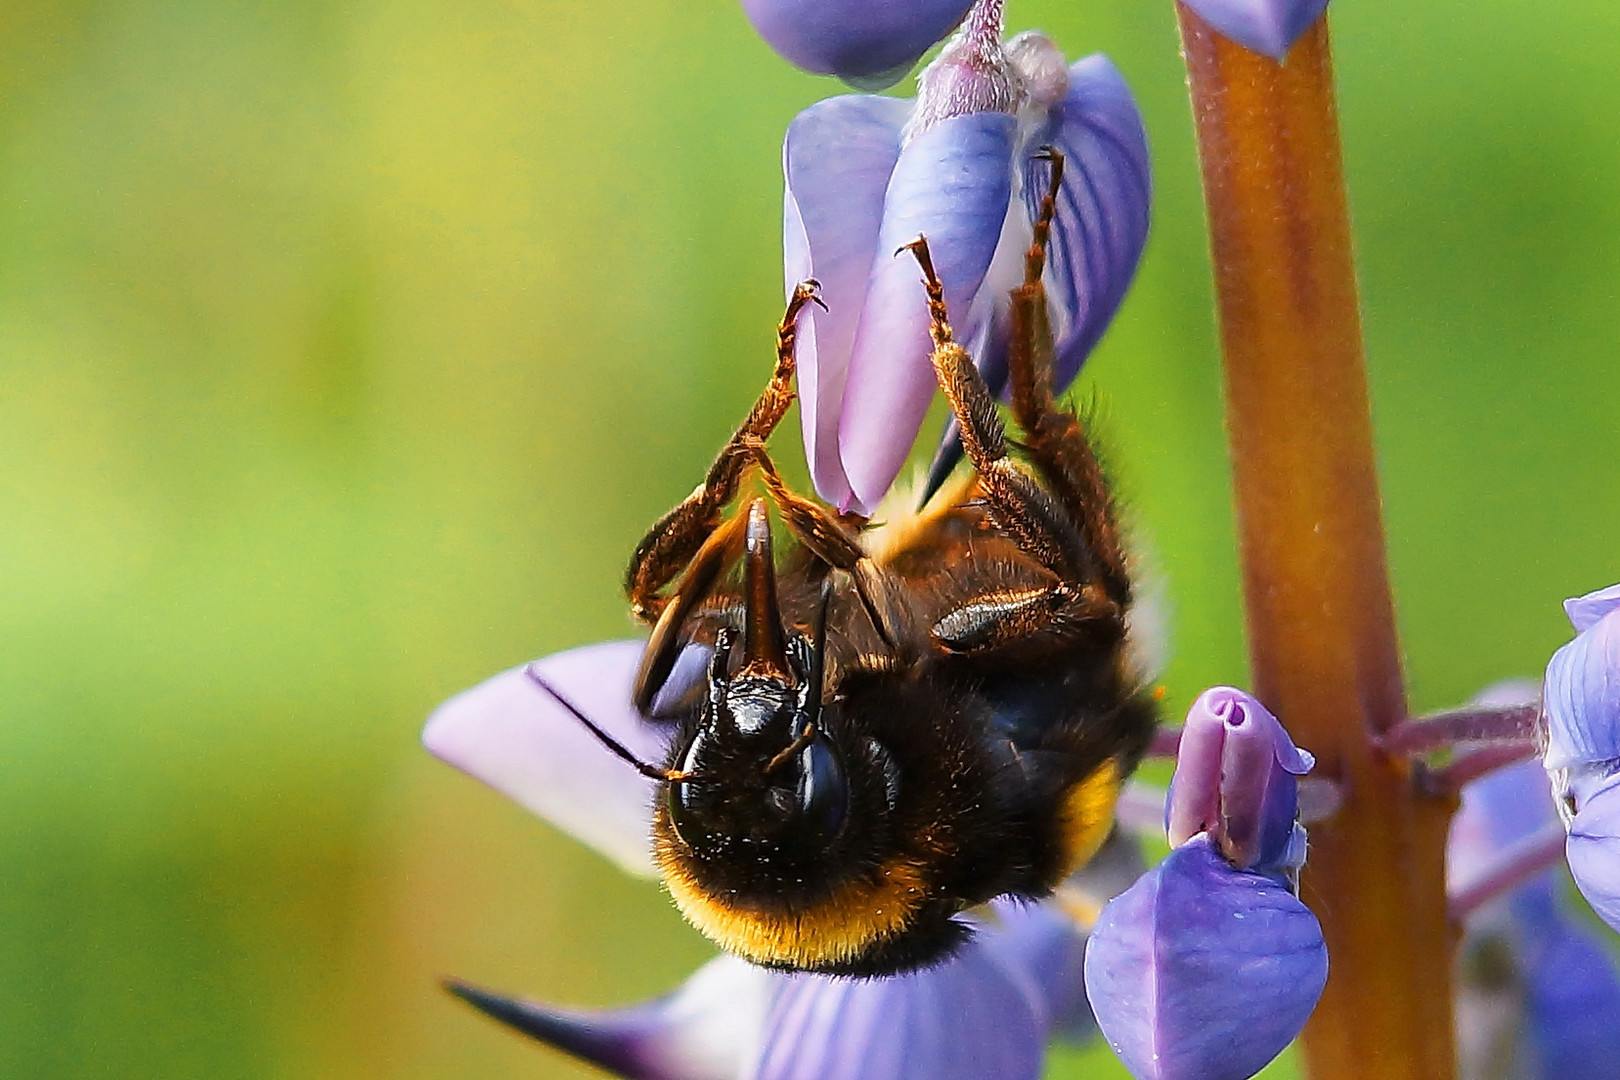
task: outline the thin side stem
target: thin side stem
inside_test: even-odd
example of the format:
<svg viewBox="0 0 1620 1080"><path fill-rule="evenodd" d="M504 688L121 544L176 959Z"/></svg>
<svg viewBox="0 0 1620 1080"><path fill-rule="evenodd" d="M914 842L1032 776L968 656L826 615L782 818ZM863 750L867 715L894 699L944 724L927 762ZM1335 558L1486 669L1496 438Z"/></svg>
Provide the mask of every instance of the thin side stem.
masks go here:
<svg viewBox="0 0 1620 1080"><path fill-rule="evenodd" d="M1301 891L1322 922L1332 960L1327 988L1304 1034L1305 1059L1312 1080L1441 1080L1453 1076L1450 928L1442 856L1453 800L1419 797L1406 761L1379 752L1372 740L1407 717L1387 572L1326 23L1319 19L1281 65L1220 37L1189 9L1178 4L1212 238L1251 663L1256 692L1345 793L1342 811L1313 830Z"/></svg>
<svg viewBox="0 0 1620 1080"><path fill-rule="evenodd" d="M1515 743L1500 743L1461 755L1441 768L1429 770L1420 767L1417 773L1421 790L1432 795L1458 795L1466 784L1500 768L1534 759L1538 753L1536 745L1528 740Z"/></svg>
<svg viewBox="0 0 1620 1080"><path fill-rule="evenodd" d="M1381 747L1390 754L1414 755L1451 747L1459 742L1474 741L1506 741L1527 742L1533 740L1537 732L1541 710L1539 705L1527 704L1518 706L1465 708L1435 714L1415 720L1403 721L1385 732L1380 740Z"/></svg>
<svg viewBox="0 0 1620 1080"><path fill-rule="evenodd" d="M1459 924L1477 909L1559 863L1565 856L1567 836L1561 826L1554 824L1517 842L1500 852L1490 865L1472 881L1463 883L1451 895L1449 902L1449 916Z"/></svg>

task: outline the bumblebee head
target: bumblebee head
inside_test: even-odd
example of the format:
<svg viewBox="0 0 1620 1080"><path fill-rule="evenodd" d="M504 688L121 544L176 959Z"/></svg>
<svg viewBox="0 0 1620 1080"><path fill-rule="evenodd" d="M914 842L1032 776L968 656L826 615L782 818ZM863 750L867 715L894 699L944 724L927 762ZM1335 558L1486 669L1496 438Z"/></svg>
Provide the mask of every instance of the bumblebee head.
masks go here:
<svg viewBox="0 0 1620 1080"><path fill-rule="evenodd" d="M785 633L778 611L766 522L761 511L748 521L745 605L740 654L735 629L721 630L707 676L707 695L676 738L654 821L654 854L676 904L691 922L727 950L768 966L870 975L912 966L947 952L967 931L949 918L957 909L930 902L923 865L896 853L889 826L896 796L895 769L884 750L843 723L838 705L823 706L826 636L826 592L811 636Z"/></svg>

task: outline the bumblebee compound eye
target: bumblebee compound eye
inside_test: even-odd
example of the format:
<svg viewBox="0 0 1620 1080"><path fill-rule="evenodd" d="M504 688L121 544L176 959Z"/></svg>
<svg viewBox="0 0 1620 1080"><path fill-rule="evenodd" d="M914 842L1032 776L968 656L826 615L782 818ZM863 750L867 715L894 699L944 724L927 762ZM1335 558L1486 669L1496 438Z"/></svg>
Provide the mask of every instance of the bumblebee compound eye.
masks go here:
<svg viewBox="0 0 1620 1080"><path fill-rule="evenodd" d="M796 832L804 842L824 847L836 840L841 832L849 811L850 791L845 772L832 744L823 737L817 737L800 755L795 804Z"/></svg>

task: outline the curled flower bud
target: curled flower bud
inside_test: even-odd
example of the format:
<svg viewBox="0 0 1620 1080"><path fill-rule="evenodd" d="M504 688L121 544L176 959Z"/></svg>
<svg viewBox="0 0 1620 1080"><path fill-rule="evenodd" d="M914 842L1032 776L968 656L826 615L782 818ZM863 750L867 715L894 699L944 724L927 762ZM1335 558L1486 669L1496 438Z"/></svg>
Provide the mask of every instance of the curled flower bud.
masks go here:
<svg viewBox="0 0 1620 1080"><path fill-rule="evenodd" d="M1200 832L1209 832L1230 862L1239 869L1277 867L1287 864L1296 845L1297 779L1315 765L1312 755L1296 747L1275 717L1250 695L1231 687L1217 687L1203 693L1191 707L1182 735L1167 813L1167 829L1171 844L1179 846Z"/></svg>
<svg viewBox="0 0 1620 1080"><path fill-rule="evenodd" d="M865 0L743 0L743 8L754 28L779 55L808 72L835 75L863 89L878 89L896 82L932 45L943 39L962 19L974 0L886 0L880 4Z"/></svg>
<svg viewBox="0 0 1620 1080"><path fill-rule="evenodd" d="M1248 49L1281 61L1295 42L1325 10L1329 0L1185 0L1188 6L1220 33Z"/></svg>
<svg viewBox="0 0 1620 1080"><path fill-rule="evenodd" d="M1167 815L1173 852L1104 910L1089 942L1085 965L1086 992L1105 1037L1138 1080L1246 1080L1274 1058L1299 1032L1326 984L1327 953L1319 922L1293 893L1293 873L1304 859L1304 836L1296 821L1296 777L1312 767L1311 756L1296 747L1276 719L1249 695L1225 686L1206 692L1193 706L1183 731Z"/></svg>

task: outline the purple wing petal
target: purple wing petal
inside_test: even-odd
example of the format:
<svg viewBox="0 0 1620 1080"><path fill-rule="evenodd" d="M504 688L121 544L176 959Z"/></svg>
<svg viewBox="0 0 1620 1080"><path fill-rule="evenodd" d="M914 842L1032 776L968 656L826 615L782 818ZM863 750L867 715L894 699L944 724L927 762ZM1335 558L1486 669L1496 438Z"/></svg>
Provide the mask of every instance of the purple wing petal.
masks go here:
<svg viewBox="0 0 1620 1080"><path fill-rule="evenodd" d="M1220 33L1249 49L1281 61L1294 43L1325 10L1329 0L1185 0L1188 6Z"/></svg>
<svg viewBox="0 0 1620 1080"><path fill-rule="evenodd" d="M759 1061L747 1075L752 1080L1031 1080L1039 1075L1045 1036L1032 989L1020 973L997 962L979 941L970 941L947 963L901 976L864 980L795 975L773 1002Z"/></svg>
<svg viewBox="0 0 1620 1080"><path fill-rule="evenodd" d="M875 89L898 80L922 54L951 31L970 7L973 0L890 0L881 4L865 0L743 0L743 7L755 29L779 55L808 72L837 75Z"/></svg>
<svg viewBox="0 0 1620 1080"><path fill-rule="evenodd" d="M1549 744L1543 762L1549 772L1584 765L1596 765L1620 759L1620 611L1613 611L1588 623L1573 640L1558 650L1548 664L1544 689L1544 704L1549 726ZM1581 608L1583 620L1591 608Z"/></svg>
<svg viewBox="0 0 1620 1080"><path fill-rule="evenodd" d="M926 302L919 268L908 252L894 257L896 249L925 234L954 319L967 320L996 248L1009 210L1014 119L1001 113L978 113L944 120L914 138L902 149L886 193L883 220L852 354L839 425L840 455L853 492L853 507L869 513L885 495L911 448L935 390ZM966 322L955 327L960 341L972 341L978 327Z"/></svg>
<svg viewBox="0 0 1620 1080"><path fill-rule="evenodd" d="M810 306L800 316L797 348L799 397L806 453L818 494L834 505L848 504L850 492L838 454L837 430L850 359L868 280L877 251L885 192L900 152L900 136L911 106L901 99L847 95L824 100L802 111L790 125L784 143L784 262L787 293L806 278L818 279L827 311Z"/></svg>
<svg viewBox="0 0 1620 1080"><path fill-rule="evenodd" d="M431 715L421 736L429 752L510 797L534 813L637 874L654 874L650 853L650 811L654 784L612 753L528 675L531 666L590 719L644 761L663 763L669 729L645 721L630 705L630 689L643 647L642 641L621 641L581 647L502 673L447 701Z"/></svg>
<svg viewBox="0 0 1620 1080"><path fill-rule="evenodd" d="M1567 849L1568 861L1578 887L1598 915L1613 928L1620 931L1620 776L1616 776L1592 793L1571 823Z"/></svg>
<svg viewBox="0 0 1620 1080"><path fill-rule="evenodd" d="M1564 605L1567 616L1577 632L1585 631L1609 613L1620 608L1620 583L1579 597L1566 600Z"/></svg>
<svg viewBox="0 0 1620 1080"><path fill-rule="evenodd" d="M727 955L706 964L673 994L631 1008L604 1010L565 1009L509 998L455 981L446 984L452 992L492 1018L536 1039L630 1080L734 1080L757 1051L772 990L785 978Z"/></svg>
<svg viewBox="0 0 1620 1080"><path fill-rule="evenodd" d="M1068 90L1036 141L1054 146L1065 155L1065 167L1044 278L1055 323L1054 381L1059 390L1072 381L1113 318L1136 272L1149 230L1152 188L1150 160L1142 118L1126 82L1107 56L1096 54L1070 65ZM1047 189L1047 164L1033 157L1023 164L1023 198L1031 221Z"/></svg>
<svg viewBox="0 0 1620 1080"><path fill-rule="evenodd" d="M1316 1003L1327 977L1327 954L1316 917L1287 890L1266 876L1234 870L1202 836L1183 846L1106 908L1088 943L1085 970L1087 993L1105 1037L1138 1080L1246 1080L1272 1059L1297 1035Z"/></svg>

